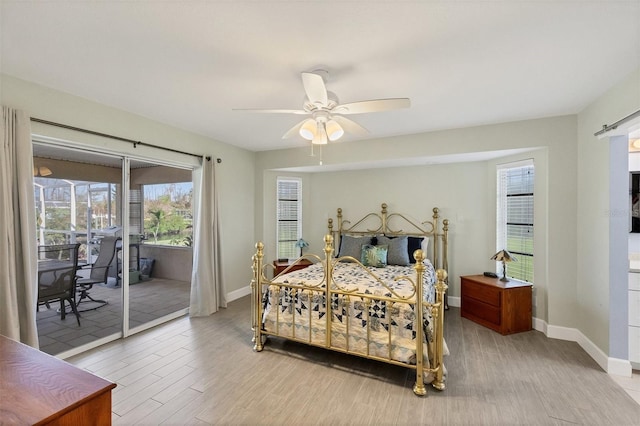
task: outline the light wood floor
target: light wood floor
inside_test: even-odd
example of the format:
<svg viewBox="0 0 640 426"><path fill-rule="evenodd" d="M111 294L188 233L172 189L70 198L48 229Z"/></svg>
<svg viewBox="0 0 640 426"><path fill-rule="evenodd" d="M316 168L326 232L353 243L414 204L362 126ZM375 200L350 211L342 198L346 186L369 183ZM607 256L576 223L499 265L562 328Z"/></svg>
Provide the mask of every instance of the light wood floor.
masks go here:
<svg viewBox="0 0 640 426"><path fill-rule="evenodd" d="M441 392L430 389L426 398L415 397L411 390L414 377L411 370L270 338L263 352L254 354L251 341L249 299L245 297L231 303L228 308L207 318L183 318L72 358L67 361L117 383L113 396L113 424L286 424L377 425L390 424L557 425L578 424L601 425L640 425L640 406L575 343L551 339L536 331L503 336L460 317L458 308L450 308L445 317L446 337L451 353L445 360L448 370L447 389Z"/></svg>

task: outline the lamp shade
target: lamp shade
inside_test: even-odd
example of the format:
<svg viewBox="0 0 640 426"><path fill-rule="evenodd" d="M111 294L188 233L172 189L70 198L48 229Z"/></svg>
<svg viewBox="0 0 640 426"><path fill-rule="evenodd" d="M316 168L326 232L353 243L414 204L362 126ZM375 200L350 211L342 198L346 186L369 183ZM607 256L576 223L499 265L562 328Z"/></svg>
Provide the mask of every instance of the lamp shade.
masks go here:
<svg viewBox="0 0 640 426"><path fill-rule="evenodd" d="M518 259L505 249L501 250L491 257L491 260L506 262L517 261L517 260Z"/></svg>
<svg viewBox="0 0 640 426"><path fill-rule="evenodd" d="M312 141L317 133L317 125L315 119L309 118L311 119L306 120L300 128L299 133L304 139Z"/></svg>
<svg viewBox="0 0 640 426"><path fill-rule="evenodd" d="M342 137L344 135L344 131L342 128L335 120L332 119L326 122L326 130L328 138L331 141L335 141Z"/></svg>
<svg viewBox="0 0 640 426"><path fill-rule="evenodd" d="M498 261L502 262L503 270L503 275L500 281L505 282L509 281L506 274L506 263L518 260L505 249L501 250L491 257L492 260Z"/></svg>

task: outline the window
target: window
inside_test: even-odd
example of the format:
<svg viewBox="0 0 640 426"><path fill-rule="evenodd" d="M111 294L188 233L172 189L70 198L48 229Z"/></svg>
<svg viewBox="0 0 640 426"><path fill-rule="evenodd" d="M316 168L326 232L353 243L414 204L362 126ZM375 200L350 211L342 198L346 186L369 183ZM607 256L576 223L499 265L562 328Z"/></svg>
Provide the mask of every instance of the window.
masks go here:
<svg viewBox="0 0 640 426"><path fill-rule="evenodd" d="M532 159L524 162L507 164L499 167L497 173L497 251L505 248L516 257L518 261L506 263L507 276L517 280L533 282L534 236L534 168Z"/></svg>
<svg viewBox="0 0 640 426"><path fill-rule="evenodd" d="M141 191L131 190L131 227L132 231L140 226L140 214L134 212L136 204L138 212L140 212L141 200L143 205L144 234L146 239L145 243L150 244L184 246L192 246L192 215L191 210L193 190L193 182L180 182L165 184L149 184L141 185ZM138 215L137 223L133 221Z"/></svg>
<svg viewBox="0 0 640 426"><path fill-rule="evenodd" d="M277 250L279 259L290 258L297 258L299 251L296 247L296 242L301 238L302 228L302 202L301 198L302 190L301 188L302 184L301 179L295 178L283 178L277 177Z"/></svg>

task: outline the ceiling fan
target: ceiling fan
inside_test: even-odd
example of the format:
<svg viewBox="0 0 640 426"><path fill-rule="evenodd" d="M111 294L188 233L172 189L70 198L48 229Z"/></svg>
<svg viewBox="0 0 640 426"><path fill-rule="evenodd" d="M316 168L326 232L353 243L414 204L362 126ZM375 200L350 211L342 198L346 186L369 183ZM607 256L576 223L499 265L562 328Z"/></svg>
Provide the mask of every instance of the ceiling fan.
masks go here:
<svg viewBox="0 0 640 426"><path fill-rule="evenodd" d="M283 135L283 139L289 138L297 134L310 141L314 144L326 144L330 141L338 140L346 132L358 135L366 135L369 131L349 118L343 117L347 115L386 111L395 109L408 108L410 104L410 98L394 98L369 100L340 104L336 95L326 89L325 78L329 73L321 69L311 72L302 72L301 77L306 96L302 110L278 109L240 109L244 111L264 113L285 113L311 116L298 123Z"/></svg>

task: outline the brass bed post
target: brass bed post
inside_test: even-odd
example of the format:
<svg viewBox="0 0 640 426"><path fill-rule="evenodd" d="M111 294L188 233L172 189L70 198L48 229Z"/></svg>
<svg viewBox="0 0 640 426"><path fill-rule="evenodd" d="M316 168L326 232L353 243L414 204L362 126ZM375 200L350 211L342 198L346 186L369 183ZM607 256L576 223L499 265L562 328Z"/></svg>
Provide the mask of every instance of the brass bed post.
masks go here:
<svg viewBox="0 0 640 426"><path fill-rule="evenodd" d="M416 301L415 305L416 331L416 381L413 390L414 394L421 396L426 395L426 389L424 385L424 357L423 352L424 348L423 344L424 334L423 325L424 327L423 304L423 275L426 268L424 264L425 256L424 252L419 249L414 252L416 276Z"/></svg>
<svg viewBox="0 0 640 426"><path fill-rule="evenodd" d="M333 237L331 234L327 234L324 239L325 243L324 253L325 251L325 269L326 279L325 286L326 332L326 339L325 343L327 348L331 347L331 323L332 319L331 296L332 270ZM342 211L339 208L339 213Z"/></svg>
<svg viewBox="0 0 640 426"><path fill-rule="evenodd" d="M381 207L381 219L382 225L381 229L383 234L384 234L388 232L387 223L387 204L382 202Z"/></svg>
<svg viewBox="0 0 640 426"><path fill-rule="evenodd" d="M433 236L434 234L433 243L434 247L433 248L433 267L438 269L439 265L439 239L438 226L439 210L436 206L433 210Z"/></svg>
<svg viewBox="0 0 640 426"><path fill-rule="evenodd" d="M436 346L435 350L436 364L436 376L432 383L433 387L439 390L445 390L445 385L443 376L444 372L443 358L444 344L444 296L448 287L446 283L447 277L447 272L443 269L437 269L436 274L437 282L435 287L436 289L436 308L435 328L434 333L436 337Z"/></svg>
<svg viewBox="0 0 640 426"><path fill-rule="evenodd" d="M448 273L448 232L449 220L444 218L443 223L443 263L442 268ZM444 309L449 310L448 299L448 292L445 292L444 299L444 305L445 303ZM449 285L448 284L448 274L445 278L445 284Z"/></svg>
<svg viewBox="0 0 640 426"><path fill-rule="evenodd" d="M264 245L261 241L256 244L256 252L253 258L252 302L252 315L254 323L254 351L258 352L262 351L263 347L261 333L262 326L261 303L262 283L261 279L262 273L262 263L264 255L263 251Z"/></svg>

